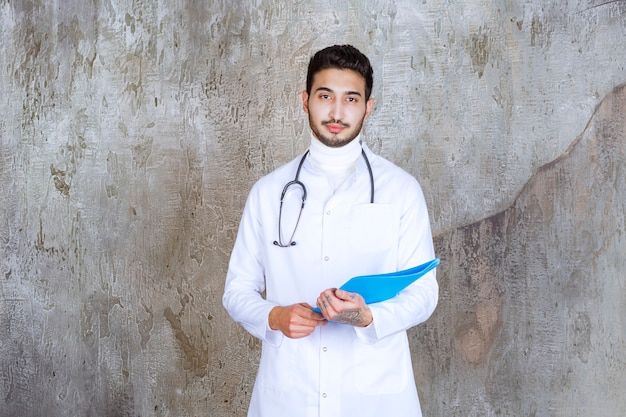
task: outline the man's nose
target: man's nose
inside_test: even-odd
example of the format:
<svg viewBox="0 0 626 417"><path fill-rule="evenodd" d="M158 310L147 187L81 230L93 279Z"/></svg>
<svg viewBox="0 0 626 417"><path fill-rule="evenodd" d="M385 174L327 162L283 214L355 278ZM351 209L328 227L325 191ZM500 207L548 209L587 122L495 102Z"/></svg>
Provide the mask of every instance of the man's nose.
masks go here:
<svg viewBox="0 0 626 417"><path fill-rule="evenodd" d="M331 107L329 115L332 119L337 120L342 120L344 111L343 104L338 100L333 103Z"/></svg>

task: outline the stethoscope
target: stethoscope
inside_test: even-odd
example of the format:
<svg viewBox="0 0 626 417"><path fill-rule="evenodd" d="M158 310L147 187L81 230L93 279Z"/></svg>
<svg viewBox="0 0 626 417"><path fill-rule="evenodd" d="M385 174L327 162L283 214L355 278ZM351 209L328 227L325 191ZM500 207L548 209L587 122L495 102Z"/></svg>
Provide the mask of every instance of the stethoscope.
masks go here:
<svg viewBox="0 0 626 417"><path fill-rule="evenodd" d="M310 150L307 150L302 157L299 163L294 180L288 182L284 187L281 194L278 224L278 241L273 241L274 245L284 248L297 245L293 238L297 229L302 213L307 195L307 191L305 186L299 179L300 172L304 162ZM302 197L300 211L295 226L288 243L284 244L282 240L281 225L283 204L285 195L290 187L294 186L300 187L302 192ZM370 203L374 203L374 179L370 163L364 150L362 148L362 155L365 161L370 177Z"/></svg>

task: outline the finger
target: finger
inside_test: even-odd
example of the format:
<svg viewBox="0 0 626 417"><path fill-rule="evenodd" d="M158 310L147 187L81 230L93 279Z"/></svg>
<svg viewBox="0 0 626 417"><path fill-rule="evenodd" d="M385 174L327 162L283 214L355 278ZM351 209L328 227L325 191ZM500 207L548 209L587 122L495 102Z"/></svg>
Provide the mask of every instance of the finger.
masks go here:
<svg viewBox="0 0 626 417"><path fill-rule="evenodd" d="M336 297L344 301L354 302L358 302L360 296L358 293L350 292L339 289L337 289L334 294Z"/></svg>
<svg viewBox="0 0 626 417"><path fill-rule="evenodd" d="M320 313L316 312L313 311L314 307L307 303L303 302L298 304L303 308L302 310L298 310L298 314L301 318L306 319L318 321L323 319L323 317ZM316 325L318 324L313 324Z"/></svg>
<svg viewBox="0 0 626 417"><path fill-rule="evenodd" d="M309 319L313 317L312 311L313 307L307 303L300 303L297 308L296 310L296 314L300 317Z"/></svg>
<svg viewBox="0 0 626 417"><path fill-rule="evenodd" d="M321 311L323 312L334 309L333 304L334 301L337 300L329 290L325 291L318 297L317 304Z"/></svg>
<svg viewBox="0 0 626 417"><path fill-rule="evenodd" d="M315 327L322 325L321 322L325 320L324 315L312 310L313 309L309 305L310 309L308 308L302 312L298 319L298 325L303 326L310 328L312 332Z"/></svg>
<svg viewBox="0 0 626 417"><path fill-rule="evenodd" d="M303 338L309 336L312 332L313 331L307 328L308 329L292 329L288 335L288 337L292 338L293 339Z"/></svg>
<svg viewBox="0 0 626 417"><path fill-rule="evenodd" d="M326 312L327 306L320 296L316 303L318 310L319 308L320 313L319 313L322 317L322 319L328 319Z"/></svg>
<svg viewBox="0 0 626 417"><path fill-rule="evenodd" d="M318 326L323 325L321 320L304 318L300 318L297 323L293 323L290 327L289 330L292 336L299 335L299 337L307 336L314 332L315 328Z"/></svg>
<svg viewBox="0 0 626 417"><path fill-rule="evenodd" d="M317 321L317 322L326 320L326 319L320 309L320 312L312 312L313 316L313 320ZM315 324L318 325L319 325L319 323Z"/></svg>
<svg viewBox="0 0 626 417"><path fill-rule="evenodd" d="M319 298L318 304L321 312L325 320L332 321L337 314L335 307L332 303L334 298L335 302L339 301L336 298L330 297L330 303L328 298L325 294Z"/></svg>

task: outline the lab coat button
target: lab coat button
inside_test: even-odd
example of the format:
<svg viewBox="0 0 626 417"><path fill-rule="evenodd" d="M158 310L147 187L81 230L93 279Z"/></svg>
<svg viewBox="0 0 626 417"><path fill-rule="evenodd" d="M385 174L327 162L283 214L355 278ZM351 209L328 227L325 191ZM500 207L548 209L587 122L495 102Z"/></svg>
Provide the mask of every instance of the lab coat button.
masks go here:
<svg viewBox="0 0 626 417"><path fill-rule="evenodd" d="M324 259L325 261L329 261L329 257L327 256L325 256Z"/></svg>
<svg viewBox="0 0 626 417"><path fill-rule="evenodd" d="M330 215L331 214L331 210L327 210L326 213L326 215Z"/></svg>
<svg viewBox="0 0 626 417"><path fill-rule="evenodd" d="M323 398L326 398L327 396L326 392L325 394L324 392L322 395Z"/></svg>
<svg viewBox="0 0 626 417"><path fill-rule="evenodd" d="M323 347L323 352L327 352L328 348L327 350L327 347Z"/></svg>

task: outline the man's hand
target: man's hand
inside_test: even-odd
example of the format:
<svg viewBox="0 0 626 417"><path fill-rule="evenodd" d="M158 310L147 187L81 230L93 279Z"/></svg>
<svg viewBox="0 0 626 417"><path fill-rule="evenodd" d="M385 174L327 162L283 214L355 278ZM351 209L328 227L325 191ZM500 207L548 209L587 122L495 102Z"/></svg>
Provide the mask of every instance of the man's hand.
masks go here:
<svg viewBox="0 0 626 417"><path fill-rule="evenodd" d="M317 300L317 305L326 319L336 322L361 327L366 327L372 322L373 318L371 311L360 294L351 292L344 291L339 289L331 288L321 293Z"/></svg>
<svg viewBox="0 0 626 417"><path fill-rule="evenodd" d="M271 330L280 330L286 336L290 338L302 338L312 334L316 326L322 326L328 323L321 314L312 311L313 307L306 303L301 303L288 306L276 306L270 311L268 320Z"/></svg>

